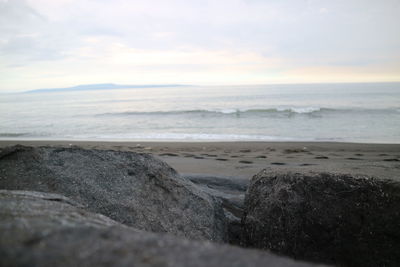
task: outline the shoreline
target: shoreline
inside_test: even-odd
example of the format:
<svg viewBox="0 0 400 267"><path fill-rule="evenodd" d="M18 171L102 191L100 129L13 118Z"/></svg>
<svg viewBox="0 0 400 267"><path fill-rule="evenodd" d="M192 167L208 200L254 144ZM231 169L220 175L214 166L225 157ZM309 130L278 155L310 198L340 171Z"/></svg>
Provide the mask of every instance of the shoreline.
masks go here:
<svg viewBox="0 0 400 267"><path fill-rule="evenodd" d="M185 139L103 139L99 138L91 139L68 139L64 138L56 139L48 139L34 138L30 139L10 138L0 138L0 143L5 143L10 142L14 143L17 142L52 143L65 143L69 142L78 143L122 143L126 144L131 143L164 143L187 143L191 144L206 143L241 143L245 144L250 143L262 143L266 144L285 143L300 144L304 143L317 144L337 144L374 145L391 145L400 147L400 143L374 142L339 141L313 140L236 140L202 139L197 140Z"/></svg>
<svg viewBox="0 0 400 267"><path fill-rule="evenodd" d="M150 141L142 142L138 141L120 142L101 141L47 140L0 140L0 148L17 144L29 146L59 146L63 147L76 146L86 149L92 149L126 151L151 154L166 162L183 175L190 174L199 174L249 179L263 169L268 168L272 170L285 170L298 172L321 171L336 173L346 173L372 176L378 178L400 180L400 144L376 144L329 142L269 142L247 141L221 142L168 142Z"/></svg>
<svg viewBox="0 0 400 267"><path fill-rule="evenodd" d="M390 143L368 142L333 141L287 141L283 140L279 141L250 140L183 140L185 139L179 140L157 140L159 139L149 140L145 139L143 140L137 139L139 140L126 140L94 139L0 139L0 146L3 146L3 143L37 143L54 144L81 143L89 143L113 144L117 143L122 144L180 144L199 144L203 143L208 144L208 143L213 144L217 143L226 144L238 144L242 145L253 144L298 144L296 145L304 144L319 145L317 144L328 145L357 145L364 146L368 145L375 146L397 146L400 150L400 143Z"/></svg>

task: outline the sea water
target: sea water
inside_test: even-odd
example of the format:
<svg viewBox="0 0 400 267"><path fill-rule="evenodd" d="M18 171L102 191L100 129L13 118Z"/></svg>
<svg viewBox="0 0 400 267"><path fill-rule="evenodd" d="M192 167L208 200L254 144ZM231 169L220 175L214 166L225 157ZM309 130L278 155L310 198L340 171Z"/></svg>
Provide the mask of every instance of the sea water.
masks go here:
<svg viewBox="0 0 400 267"><path fill-rule="evenodd" d="M348 84L259 85L255 86L189 86L154 88L134 88L102 90L0 94L0 139L90 140L124 140L220 141L335 141L381 143L400 143L400 83L354 83Z"/></svg>

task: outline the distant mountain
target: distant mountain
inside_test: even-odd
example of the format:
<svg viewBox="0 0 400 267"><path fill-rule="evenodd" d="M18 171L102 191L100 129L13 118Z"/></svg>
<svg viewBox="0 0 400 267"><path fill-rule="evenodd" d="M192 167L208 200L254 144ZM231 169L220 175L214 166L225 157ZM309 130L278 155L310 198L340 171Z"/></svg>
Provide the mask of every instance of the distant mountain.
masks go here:
<svg viewBox="0 0 400 267"><path fill-rule="evenodd" d="M51 92L56 92L75 91L79 91L100 90L110 90L114 89L133 88L149 88L170 87L174 87L187 86L187 85L173 84L169 84L147 85L121 85L110 83L105 83L101 84L89 84L63 88L57 88L39 89L27 91L24 93L30 93Z"/></svg>

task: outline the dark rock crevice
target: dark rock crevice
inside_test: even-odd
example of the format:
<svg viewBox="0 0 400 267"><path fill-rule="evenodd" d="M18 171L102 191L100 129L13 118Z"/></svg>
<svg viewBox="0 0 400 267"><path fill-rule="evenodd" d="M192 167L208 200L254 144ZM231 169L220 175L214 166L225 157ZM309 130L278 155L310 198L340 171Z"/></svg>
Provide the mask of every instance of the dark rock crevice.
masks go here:
<svg viewBox="0 0 400 267"><path fill-rule="evenodd" d="M240 239L242 227L241 226L241 221L244 211L244 197L249 181L242 178L204 175L200 174L183 174L184 177L192 182L207 194L218 200L224 212L224 216L227 227L227 235L226 242L236 245L240 245L241 241Z"/></svg>

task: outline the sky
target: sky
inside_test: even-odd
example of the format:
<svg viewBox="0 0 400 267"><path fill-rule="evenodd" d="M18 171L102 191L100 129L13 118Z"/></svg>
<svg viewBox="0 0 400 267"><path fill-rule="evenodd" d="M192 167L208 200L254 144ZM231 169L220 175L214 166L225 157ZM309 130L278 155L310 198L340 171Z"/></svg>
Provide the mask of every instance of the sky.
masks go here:
<svg viewBox="0 0 400 267"><path fill-rule="evenodd" d="M373 82L400 81L400 0L196 0L145 0L0 0L0 92L15 92L41 88L69 87L80 84L103 83L134 84L177 84L218 85L285 83L353 82Z"/></svg>

